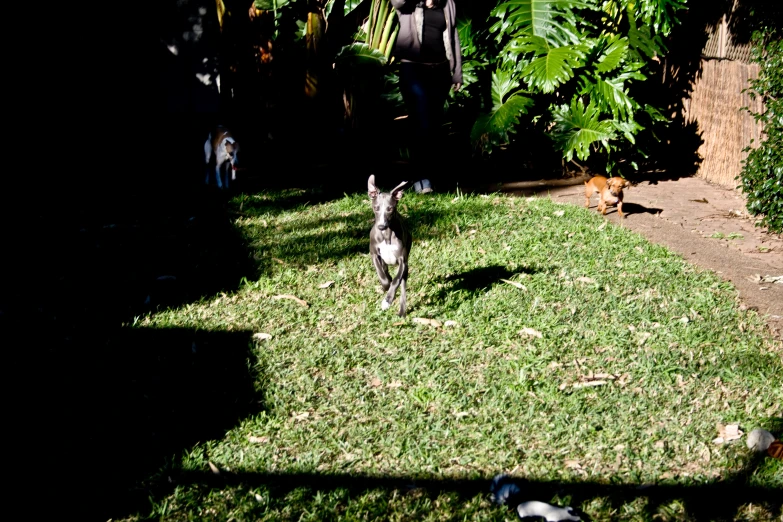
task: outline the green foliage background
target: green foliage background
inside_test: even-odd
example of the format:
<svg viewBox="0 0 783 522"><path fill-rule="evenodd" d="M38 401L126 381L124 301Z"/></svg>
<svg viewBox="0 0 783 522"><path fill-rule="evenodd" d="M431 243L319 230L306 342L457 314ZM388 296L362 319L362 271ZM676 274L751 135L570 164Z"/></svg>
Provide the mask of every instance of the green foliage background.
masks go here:
<svg viewBox="0 0 783 522"><path fill-rule="evenodd" d="M757 148L748 148L749 153L739 177L742 189L748 200L747 208L750 213L761 217L759 224L779 233L783 231L783 41L779 28L769 28L757 31L754 36L754 61L760 65L759 77L751 82L749 92L752 97L760 96L764 102L764 110L759 113L748 111L759 121L763 123L765 138Z"/></svg>

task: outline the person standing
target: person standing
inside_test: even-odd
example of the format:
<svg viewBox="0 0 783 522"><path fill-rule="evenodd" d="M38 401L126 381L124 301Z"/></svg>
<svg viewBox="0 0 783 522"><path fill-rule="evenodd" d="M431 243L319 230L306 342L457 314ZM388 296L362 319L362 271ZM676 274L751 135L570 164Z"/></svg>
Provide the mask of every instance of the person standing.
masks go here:
<svg viewBox="0 0 783 522"><path fill-rule="evenodd" d="M400 89L408 114L410 132L409 138L412 142L410 149L415 176L419 180L417 192L431 192L430 179L441 182L443 167L438 165L438 159L443 157L445 144L442 133L444 106L450 89L459 90L462 84L462 60L460 44L456 26L456 14L454 0L390 0L395 9L400 23L400 30L395 44L394 55L400 62Z"/></svg>

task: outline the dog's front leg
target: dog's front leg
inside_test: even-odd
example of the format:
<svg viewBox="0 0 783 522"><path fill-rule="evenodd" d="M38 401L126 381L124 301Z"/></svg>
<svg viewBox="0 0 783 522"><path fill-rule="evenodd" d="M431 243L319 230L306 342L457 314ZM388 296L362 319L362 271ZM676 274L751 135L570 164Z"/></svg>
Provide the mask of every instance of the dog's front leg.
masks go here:
<svg viewBox="0 0 783 522"><path fill-rule="evenodd" d="M397 271L393 279L382 304L382 308L386 309L390 307L394 299L397 290L406 274L407 268L407 264L404 259L400 258L397 265ZM404 315L404 312L401 306L401 311L399 315Z"/></svg>
<svg viewBox="0 0 783 522"><path fill-rule="evenodd" d="M216 181L218 188L223 188L221 176L221 167L222 165L218 162L216 165L215 169L215 173Z"/></svg>
<svg viewBox="0 0 783 522"><path fill-rule="evenodd" d="M404 267L404 272L402 272L402 276L400 282L400 307L398 315L401 317L405 317L406 313L407 300L406 293L406 285L408 273L408 266L407 261L404 260L400 262Z"/></svg>
<svg viewBox="0 0 783 522"><path fill-rule="evenodd" d="M206 177L205 184L209 185L209 180L211 171L210 166L212 156L211 133L210 136L207 140L204 145L206 172Z"/></svg>
<svg viewBox="0 0 783 522"><path fill-rule="evenodd" d="M625 217L622 211L622 207L623 205L622 200L618 200L617 206L618 210L618 214L621 219Z"/></svg>
<svg viewBox="0 0 783 522"><path fill-rule="evenodd" d="M373 263L375 268L381 285L384 291L386 291L389 289L391 282L391 278L386 265L378 254L374 254L372 257Z"/></svg>

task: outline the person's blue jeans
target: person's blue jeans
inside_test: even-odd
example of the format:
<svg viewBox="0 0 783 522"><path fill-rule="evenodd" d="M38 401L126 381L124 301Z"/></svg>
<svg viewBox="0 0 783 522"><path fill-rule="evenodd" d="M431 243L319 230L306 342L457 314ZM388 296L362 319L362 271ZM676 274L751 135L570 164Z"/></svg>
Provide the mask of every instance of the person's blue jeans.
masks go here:
<svg viewBox="0 0 783 522"><path fill-rule="evenodd" d="M400 63L400 90L408 112L408 119L410 127L409 146L412 161L418 169L420 176L432 179L437 177L436 161L438 156L438 150L443 147L442 130L444 107L451 85L451 75L448 61L435 65L406 62Z"/></svg>

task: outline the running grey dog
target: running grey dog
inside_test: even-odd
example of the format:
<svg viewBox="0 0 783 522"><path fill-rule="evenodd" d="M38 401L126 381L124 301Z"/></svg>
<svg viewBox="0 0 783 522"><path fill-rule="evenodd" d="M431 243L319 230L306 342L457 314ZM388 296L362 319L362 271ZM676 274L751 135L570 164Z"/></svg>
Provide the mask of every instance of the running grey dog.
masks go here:
<svg viewBox="0 0 783 522"><path fill-rule="evenodd" d="M401 183L389 192L380 193L376 186L374 174L369 176L368 183L368 193L375 217L374 224L370 232L370 254L380 282L386 294L381 303L381 309L385 310L390 307L394 299L398 286L400 290L400 303L399 316L404 317L406 313L406 284L408 273L408 258L412 243L412 237L397 210L397 204L403 195L403 188L407 185L407 181ZM397 266L397 271L393 279L389 275L388 265Z"/></svg>

